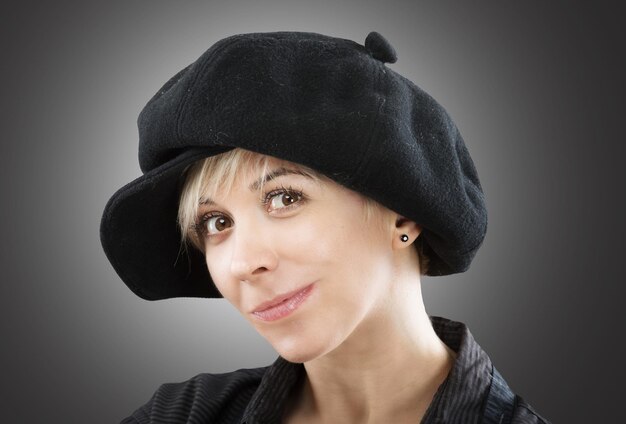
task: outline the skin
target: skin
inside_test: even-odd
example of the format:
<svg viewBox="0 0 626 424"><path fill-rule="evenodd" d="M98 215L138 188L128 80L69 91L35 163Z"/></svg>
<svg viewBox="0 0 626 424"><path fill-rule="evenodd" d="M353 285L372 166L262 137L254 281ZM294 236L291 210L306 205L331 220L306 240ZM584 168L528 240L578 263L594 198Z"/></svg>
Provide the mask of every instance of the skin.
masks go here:
<svg viewBox="0 0 626 424"><path fill-rule="evenodd" d="M422 231L417 224L385 208L377 209L369 221L365 218L362 196L329 180L316 181L303 175L287 174L266 182L263 190L270 202L261 202L258 190L249 190L250 183L262 176L254 170L237 179L230 193L221 193L200 205L198 213L208 231L203 238L208 269L219 291L286 360L305 363L306 378L299 392L294 393L284 417L285 423L420 422L440 384L444 381L454 361L454 354L437 336L432 328L422 300L418 256L411 244ZM252 313L261 303L312 284L312 290L307 299L290 315L274 321L265 321ZM296 169L295 165L272 159L270 169ZM409 235L409 242L400 241L401 234Z"/></svg>

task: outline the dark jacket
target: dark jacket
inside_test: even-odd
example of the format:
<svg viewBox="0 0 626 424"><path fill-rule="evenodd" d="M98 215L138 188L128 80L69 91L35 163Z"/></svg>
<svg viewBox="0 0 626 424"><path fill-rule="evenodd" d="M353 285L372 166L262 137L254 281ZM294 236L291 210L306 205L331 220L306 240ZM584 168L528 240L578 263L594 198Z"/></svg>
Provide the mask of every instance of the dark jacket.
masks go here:
<svg viewBox="0 0 626 424"><path fill-rule="evenodd" d="M280 357L269 367L245 369L223 374L200 374L185 382L165 384L158 389L150 400L122 422L126 424L137 423L214 423L259 424L279 423L290 395L302 380L305 373L303 365L289 362ZM549 423L538 415L522 397L513 394L464 324L437 317L430 317L437 335L458 355L448 376L438 389L423 419L422 424L444 423L449 424L516 424Z"/></svg>

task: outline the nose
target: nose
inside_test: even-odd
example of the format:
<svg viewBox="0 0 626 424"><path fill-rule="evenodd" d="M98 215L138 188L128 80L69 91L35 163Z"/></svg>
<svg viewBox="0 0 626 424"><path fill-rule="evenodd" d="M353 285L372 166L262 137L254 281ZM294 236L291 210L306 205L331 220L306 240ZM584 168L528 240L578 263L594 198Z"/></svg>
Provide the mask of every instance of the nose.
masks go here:
<svg viewBox="0 0 626 424"><path fill-rule="evenodd" d="M244 230L241 228L233 234L233 247L230 267L231 273L237 280L255 282L275 270L278 265L278 257L272 246L272 237L268 234L258 231Z"/></svg>

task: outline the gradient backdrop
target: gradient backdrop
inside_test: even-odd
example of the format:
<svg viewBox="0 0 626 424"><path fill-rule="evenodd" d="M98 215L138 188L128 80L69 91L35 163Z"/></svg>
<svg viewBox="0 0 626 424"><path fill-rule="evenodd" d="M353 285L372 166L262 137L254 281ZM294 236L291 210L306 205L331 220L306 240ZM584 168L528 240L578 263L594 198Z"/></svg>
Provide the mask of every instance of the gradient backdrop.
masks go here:
<svg viewBox="0 0 626 424"><path fill-rule="evenodd" d="M555 423L618 423L615 412L622 396L624 316L622 312L624 236L624 54L623 14L596 1L592 7L534 1L293 1L72 1L40 2L15 0L4 5L0 14L1 77L0 114L2 129L0 180L2 237L0 421L4 423L114 423L148 400L160 383L185 380L200 372L220 372L269 364L276 354L224 301L179 299L149 303L134 296L118 278L101 249L98 232L102 209L112 193L138 175L136 115L166 80L220 39L234 33L283 30L313 31L362 42L371 30L379 31L397 49L399 60L390 67L417 83L447 108L461 130L479 172L489 207L489 231L471 269L463 275L423 280L428 312L466 322L514 390Z"/></svg>

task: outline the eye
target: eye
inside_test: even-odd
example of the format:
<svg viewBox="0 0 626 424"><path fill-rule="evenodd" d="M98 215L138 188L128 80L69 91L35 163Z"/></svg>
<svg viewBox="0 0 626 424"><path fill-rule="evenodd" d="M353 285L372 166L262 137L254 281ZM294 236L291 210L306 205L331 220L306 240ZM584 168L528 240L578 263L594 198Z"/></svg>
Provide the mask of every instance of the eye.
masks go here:
<svg viewBox="0 0 626 424"><path fill-rule="evenodd" d="M216 215L212 216L208 216L204 218L201 227L203 234L210 235L214 235L219 233L231 227L232 223L231 219L223 215Z"/></svg>
<svg viewBox="0 0 626 424"><path fill-rule="evenodd" d="M284 189L277 192L273 192L268 194L267 196L269 207L268 207L270 211L274 210L283 209L293 205L303 199L302 193L294 190L284 190Z"/></svg>

